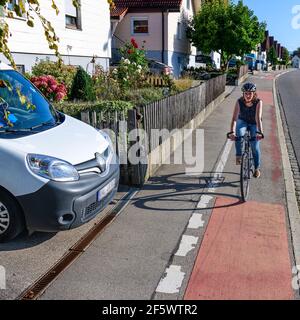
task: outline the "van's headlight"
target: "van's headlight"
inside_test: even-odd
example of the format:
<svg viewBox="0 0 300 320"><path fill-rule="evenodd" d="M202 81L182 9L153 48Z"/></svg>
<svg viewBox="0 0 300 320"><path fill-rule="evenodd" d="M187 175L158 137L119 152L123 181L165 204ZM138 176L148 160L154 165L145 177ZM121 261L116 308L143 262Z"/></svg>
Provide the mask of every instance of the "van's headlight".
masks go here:
<svg viewBox="0 0 300 320"><path fill-rule="evenodd" d="M79 180L79 175L77 171L72 164L62 160L48 156L35 154L27 154L27 162L32 172L40 176L51 180L58 181L62 182L75 181Z"/></svg>

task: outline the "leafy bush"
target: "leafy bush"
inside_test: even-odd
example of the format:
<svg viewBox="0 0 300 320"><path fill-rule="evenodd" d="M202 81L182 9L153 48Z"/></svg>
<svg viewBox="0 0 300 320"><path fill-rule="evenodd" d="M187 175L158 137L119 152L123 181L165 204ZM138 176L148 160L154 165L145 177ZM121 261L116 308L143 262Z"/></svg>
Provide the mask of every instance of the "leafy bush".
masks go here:
<svg viewBox="0 0 300 320"><path fill-rule="evenodd" d="M60 83L64 83L66 87L68 92L70 92L74 77L76 72L76 68L74 66L66 65L62 63L54 62L48 59L46 60L42 60L36 63L32 68L32 75L35 76L51 75Z"/></svg>
<svg viewBox="0 0 300 320"><path fill-rule="evenodd" d="M246 62L241 60L237 60L236 63L236 67L238 68L242 66L248 64Z"/></svg>
<svg viewBox="0 0 300 320"><path fill-rule="evenodd" d="M129 102L136 106L143 105L165 98L164 97L164 90L161 88L148 87L150 88L144 88L133 90L128 90L124 92L122 96L122 100L127 101L131 101Z"/></svg>
<svg viewBox="0 0 300 320"><path fill-rule="evenodd" d="M140 48L133 38L130 43L126 43L123 47L119 49L120 53L122 57L119 66L113 72L113 76L119 81L120 87L124 90L130 88L139 88L143 86L144 80L149 69L147 60L145 54L144 47Z"/></svg>
<svg viewBox="0 0 300 320"><path fill-rule="evenodd" d="M101 111L105 112L122 111L126 111L133 108L133 107L132 103L125 101L115 100L117 101L108 101L86 102L80 102L76 103L68 102L56 103L55 106L56 109L68 115L73 116L77 118L80 118L80 113L87 110L92 111Z"/></svg>
<svg viewBox="0 0 300 320"><path fill-rule="evenodd" d="M108 72L104 71L102 66L97 65L95 68L95 73L93 77L94 86L95 90L96 98L100 100L117 100L121 98L121 89L118 80L114 79L110 72Z"/></svg>
<svg viewBox="0 0 300 320"><path fill-rule="evenodd" d="M96 99L93 81L89 74L81 67L79 67L74 78L71 90L70 97L71 100L88 101L93 101Z"/></svg>
<svg viewBox="0 0 300 320"><path fill-rule="evenodd" d="M181 92L191 88L193 83L193 79L189 78L180 78L182 79L174 80L174 82L175 86L178 91Z"/></svg>
<svg viewBox="0 0 300 320"><path fill-rule="evenodd" d="M201 67L197 68L191 67L185 68L183 72L182 73L182 77L185 78L190 78L196 80L208 80L215 77L224 74L220 70L212 68L208 66L205 68Z"/></svg>
<svg viewBox="0 0 300 320"><path fill-rule="evenodd" d="M48 76L43 76L33 77L30 79L33 84L51 101L55 101L57 102L63 100L67 94L67 90L65 85L63 83L59 84L56 79L52 76L50 75L46 75Z"/></svg>

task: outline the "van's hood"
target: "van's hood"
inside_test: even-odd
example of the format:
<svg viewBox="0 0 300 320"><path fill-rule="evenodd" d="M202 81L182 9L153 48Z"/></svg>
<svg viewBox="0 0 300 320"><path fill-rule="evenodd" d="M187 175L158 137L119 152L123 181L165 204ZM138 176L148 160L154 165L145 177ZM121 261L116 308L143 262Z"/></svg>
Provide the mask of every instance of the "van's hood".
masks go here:
<svg viewBox="0 0 300 320"><path fill-rule="evenodd" d="M7 144L7 146L24 153L25 154L32 153L46 155L58 158L67 161L72 164L75 165L95 158L95 153L98 152L102 153L107 147L109 143L99 132L92 127L76 119L66 115L64 122L56 127L28 136L16 139L10 139L4 140Z"/></svg>

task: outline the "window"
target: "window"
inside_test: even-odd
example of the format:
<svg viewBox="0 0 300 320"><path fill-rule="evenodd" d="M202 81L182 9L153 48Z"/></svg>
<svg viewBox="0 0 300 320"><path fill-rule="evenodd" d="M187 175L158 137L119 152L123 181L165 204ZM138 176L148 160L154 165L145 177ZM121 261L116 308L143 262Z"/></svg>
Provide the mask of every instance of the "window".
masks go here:
<svg viewBox="0 0 300 320"><path fill-rule="evenodd" d="M177 22L177 39L180 40L182 39L182 23L181 22Z"/></svg>
<svg viewBox="0 0 300 320"><path fill-rule="evenodd" d="M73 6L72 0L65 0L65 17L66 27L68 28L77 29L81 29L81 14L80 7L76 8L77 7Z"/></svg>
<svg viewBox="0 0 300 320"><path fill-rule="evenodd" d="M14 128L20 130L33 127L50 121L55 125L55 111L49 103L32 84L32 83L17 72L13 70L0 70L0 95L1 99L0 112L0 119L3 127L8 127L7 123L3 122L3 118L4 108L9 109L15 116L17 120L14 124ZM34 106L29 108L28 108L27 104L28 102ZM26 100L21 99L19 95L26 97Z"/></svg>
<svg viewBox="0 0 300 320"><path fill-rule="evenodd" d="M17 71L23 74L25 73L25 65L18 65L17 63L16 67Z"/></svg>
<svg viewBox="0 0 300 320"><path fill-rule="evenodd" d="M186 0L186 5L188 10L190 10L190 0Z"/></svg>
<svg viewBox="0 0 300 320"><path fill-rule="evenodd" d="M138 34L147 34L149 33L149 29L148 18L146 17L139 17L137 18L132 18L131 23L131 32L133 35Z"/></svg>

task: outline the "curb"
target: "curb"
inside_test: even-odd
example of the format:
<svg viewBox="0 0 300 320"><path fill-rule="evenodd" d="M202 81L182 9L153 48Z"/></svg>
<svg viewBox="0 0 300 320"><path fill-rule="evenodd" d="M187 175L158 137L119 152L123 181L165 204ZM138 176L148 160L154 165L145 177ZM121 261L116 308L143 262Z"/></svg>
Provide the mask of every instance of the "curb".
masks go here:
<svg viewBox="0 0 300 320"><path fill-rule="evenodd" d="M280 106L278 100L278 93L276 87L276 80L281 76L291 71L287 71L276 76L273 82L273 92L277 123L279 141L281 150L283 170L285 185L286 201L289 220L291 230L291 234L294 258L296 265L300 265L300 215L296 195L295 188L295 184L292 170L287 148L286 139L284 132L283 124L285 120L282 118Z"/></svg>

